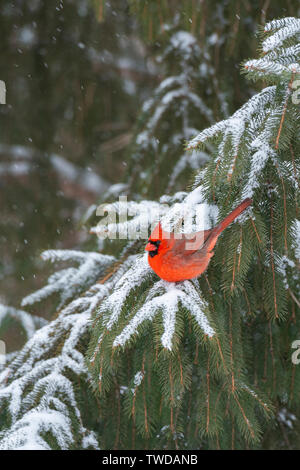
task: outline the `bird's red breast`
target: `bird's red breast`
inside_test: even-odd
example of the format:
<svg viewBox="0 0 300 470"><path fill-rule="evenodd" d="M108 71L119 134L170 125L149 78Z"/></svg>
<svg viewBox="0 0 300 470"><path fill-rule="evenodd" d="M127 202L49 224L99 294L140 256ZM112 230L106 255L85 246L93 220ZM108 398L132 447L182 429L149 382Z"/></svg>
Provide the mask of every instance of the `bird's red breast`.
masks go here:
<svg viewBox="0 0 300 470"><path fill-rule="evenodd" d="M152 232L145 249L148 253L148 260L149 264L155 273L161 278L170 282L176 282L195 278L201 275L206 269L213 254L213 250L219 236L226 227L252 203L251 199L247 198L213 229L197 232L193 234L176 234L164 231L159 223Z"/></svg>

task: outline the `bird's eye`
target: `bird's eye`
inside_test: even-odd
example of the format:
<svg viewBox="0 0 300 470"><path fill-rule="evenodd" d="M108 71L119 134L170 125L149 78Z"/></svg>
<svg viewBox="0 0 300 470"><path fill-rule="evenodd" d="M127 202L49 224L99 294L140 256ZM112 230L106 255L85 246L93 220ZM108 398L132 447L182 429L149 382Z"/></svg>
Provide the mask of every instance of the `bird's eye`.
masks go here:
<svg viewBox="0 0 300 470"><path fill-rule="evenodd" d="M150 243L157 247L157 249L160 244L162 242L159 240L155 241L151 241L150 239Z"/></svg>

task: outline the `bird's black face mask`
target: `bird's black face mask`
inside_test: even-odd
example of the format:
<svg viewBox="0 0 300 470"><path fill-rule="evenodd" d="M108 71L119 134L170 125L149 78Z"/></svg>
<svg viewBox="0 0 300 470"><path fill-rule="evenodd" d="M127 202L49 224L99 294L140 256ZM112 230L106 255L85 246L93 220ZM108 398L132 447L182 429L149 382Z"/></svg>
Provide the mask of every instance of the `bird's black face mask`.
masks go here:
<svg viewBox="0 0 300 470"><path fill-rule="evenodd" d="M156 255L158 254L158 248L161 242L162 241L156 240L158 241L153 241L149 240L149 244L150 243L156 247L156 249L155 250L149 251L149 256L152 258Z"/></svg>

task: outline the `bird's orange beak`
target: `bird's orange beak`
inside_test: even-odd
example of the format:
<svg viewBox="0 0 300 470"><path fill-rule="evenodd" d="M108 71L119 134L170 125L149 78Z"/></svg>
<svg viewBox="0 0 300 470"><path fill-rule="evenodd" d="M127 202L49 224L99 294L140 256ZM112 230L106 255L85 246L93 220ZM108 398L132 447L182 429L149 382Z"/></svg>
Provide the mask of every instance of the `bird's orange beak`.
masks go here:
<svg viewBox="0 0 300 470"><path fill-rule="evenodd" d="M149 251L148 252L157 250L157 247L153 244L149 242L146 246L145 249L145 251Z"/></svg>

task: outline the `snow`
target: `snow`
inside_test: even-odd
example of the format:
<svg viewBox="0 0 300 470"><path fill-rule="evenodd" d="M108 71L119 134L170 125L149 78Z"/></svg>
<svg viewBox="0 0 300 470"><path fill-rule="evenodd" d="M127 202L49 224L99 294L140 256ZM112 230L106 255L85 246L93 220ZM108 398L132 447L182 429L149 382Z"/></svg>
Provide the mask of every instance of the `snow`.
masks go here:
<svg viewBox="0 0 300 470"><path fill-rule="evenodd" d="M87 191L95 193L99 195L107 190L108 185L95 171L91 171L87 169L83 169L72 163L62 156L54 153L49 155L49 159L55 172L59 178L70 183L75 183ZM27 175L27 177L34 168L34 157L42 154L35 148L17 145L12 145L0 144L0 154L8 159L12 159L14 161L0 164L0 174L10 174L16 176Z"/></svg>
<svg viewBox="0 0 300 470"><path fill-rule="evenodd" d="M134 386L136 387L140 386L141 383L144 377L144 374L140 371L136 373L134 377Z"/></svg>
<svg viewBox="0 0 300 470"><path fill-rule="evenodd" d="M28 339L32 337L36 330L47 323L47 321L41 317L34 316L22 310L19 310L13 307L6 306L0 304L0 326L3 321L7 318L12 318L18 322L19 322L22 327L25 331L27 338Z"/></svg>
<svg viewBox="0 0 300 470"><path fill-rule="evenodd" d="M237 147L242 136L243 131L246 127L246 124L250 122L255 114L260 112L264 109L267 102L272 102L274 98L276 90L276 86L265 87L260 93L255 95L228 119L219 122L201 132L193 139L188 143L188 149L195 149L201 144L205 143L208 139L215 137L221 133L226 131L226 135L230 135L233 136L235 143L235 147Z"/></svg>
<svg viewBox="0 0 300 470"><path fill-rule="evenodd" d="M279 421L287 426L288 428L293 429L294 429L294 425L296 424L297 418L294 414L289 411L284 407L278 411L278 412L277 416Z"/></svg>
<svg viewBox="0 0 300 470"><path fill-rule="evenodd" d="M89 171L80 169L61 156L54 154L50 156L53 167L57 172L59 176L73 182L79 182L82 187L88 191L91 191L100 194L104 192L107 188L107 183L98 175L94 172Z"/></svg>
<svg viewBox="0 0 300 470"><path fill-rule="evenodd" d="M145 253L142 257L138 255L133 255L128 258L127 263L127 268L130 267L114 286L114 290L110 296L103 302L99 311L98 316L102 314L104 315L104 322L108 330L110 330L118 320L127 298L131 291L139 286L151 276L152 272L147 260L147 254ZM110 314L107 314L108 310Z"/></svg>
<svg viewBox="0 0 300 470"><path fill-rule="evenodd" d="M198 47L197 41L195 37L191 34L185 31L180 31L176 33L171 37L171 45L174 49L179 50L177 49L183 50L186 54L188 49L194 47Z"/></svg>
<svg viewBox="0 0 300 470"><path fill-rule="evenodd" d="M164 196L160 200L160 202L144 200L139 202L131 201L127 201L126 197L122 197L114 203L101 205L97 210L96 215L110 214L99 221L97 226L91 227L91 233L96 234L99 238L142 239L148 239L160 219L164 230L171 232L180 225L180 221L184 221L183 233L188 233L194 231L210 229L217 221L218 211L217 206L204 202L203 188L198 187L189 194L183 193L177 193L171 197ZM120 218L117 222L117 214Z"/></svg>
<svg viewBox="0 0 300 470"><path fill-rule="evenodd" d="M81 434L83 438L82 447L89 445L98 449L97 443L93 433L84 428L74 388L74 383L67 377L70 370L79 377L87 379L89 375L86 367L84 355L78 348L79 343L88 330L91 314L108 292L106 287L100 284L96 284L82 296L76 299L64 308L57 318L34 333L31 338L2 373L2 388L0 382L0 406L5 405L10 412L12 423L10 429L1 436L0 449L49 449L43 433L48 430L55 438L61 449L68 449L74 440L74 430L72 422L75 416L77 420L77 439ZM62 347L55 353L58 342L65 338ZM6 385L6 379L13 374L13 380ZM33 384L33 388L28 389L28 384Z"/></svg>
<svg viewBox="0 0 300 470"><path fill-rule="evenodd" d="M289 283L288 279L287 272L288 267L292 268L292 269L296 267L294 262L285 255L281 256L276 252L274 250L274 257L276 269L278 273L280 273L283 278L283 283L286 289L289 289Z"/></svg>
<svg viewBox="0 0 300 470"><path fill-rule="evenodd" d="M114 257L93 252L84 252L73 250L48 250L42 253L42 258L51 262L62 261L72 261L79 264L79 268L67 268L57 272L53 275L49 277L47 285L30 295L24 298L22 302L22 306L31 305L44 299L55 293L59 293L61 300L60 307L71 299L76 293L79 294L82 290L96 281L110 264L114 261Z"/></svg>
<svg viewBox="0 0 300 470"><path fill-rule="evenodd" d="M280 29L265 40L263 42L262 46L265 53L269 52L273 49L281 47L283 45L284 41L300 32L300 19L292 18L284 18L280 20L276 20L272 21L265 25L265 31L271 31L275 29Z"/></svg>
<svg viewBox="0 0 300 470"><path fill-rule="evenodd" d="M94 433L83 426L80 405L76 399L75 383L68 378L71 370L78 380L89 381L90 377L79 341L89 332L92 316L111 332L126 311L125 324L113 340L113 347L124 347L139 334L143 323L158 321L162 325L161 344L168 352L173 350L178 318L187 312L205 336L212 338L216 333L209 312L209 306L200 289L197 280L172 283L161 280L156 281L148 263L147 254L127 256L104 284L98 282L116 260L112 256L73 250L48 250L42 254L43 260L73 262L78 266L64 268L49 277L47 285L24 299L22 305L31 305L55 293L60 295L59 310L54 320L48 323L23 311L0 305L0 323L10 316L20 322L29 339L21 351L9 356L0 377L0 408L5 407L10 413L12 424L10 429L0 435L0 449L50 449L43 435L50 431L61 449L68 449L74 440L74 418L76 422L76 438L81 440L81 448L99 448ZM275 100L276 86L271 86L254 96L228 119L219 122L199 133L189 144L192 154L182 153L173 168L170 185L175 184L177 178L186 167L198 169L208 154L198 150L198 146L212 139L220 138L213 163L225 163L229 177L234 174L236 157L240 157L240 143L244 144L243 156L250 162L239 198L252 197L260 184L260 178L268 161L277 165L277 154L270 142L278 125L289 89L280 104ZM164 230L172 231L183 218L185 224L181 230L187 233L210 228L217 223L219 207L206 201L204 182L206 169L198 172L195 189L189 193L184 192L162 196L160 201L129 201L121 199L101 208L119 215L126 212L130 219L95 226L91 232L103 237L117 231L132 238L147 238L160 218ZM145 128L136 137L136 145L148 151L160 149L160 143L154 134L166 112L173 112L173 104L182 103L182 128L178 134L172 136L171 143L178 146L183 137L189 139L198 132L189 123L187 109L193 107L212 123L214 114L190 88L187 74L188 61L201 52L196 39L187 32L180 31L172 36L166 54L177 51L182 69L178 76L166 78L156 90L155 97L144 104L144 111L149 113ZM264 58L249 61L244 65L249 69L260 69L258 76L287 76L300 69L294 57L299 53L299 45L284 49L285 41L300 31L300 20L288 18L267 23L266 30L274 33L263 42ZM51 154L49 158L54 169L61 178L70 182L80 182L81 187L100 194L105 188L105 182L89 170L82 170L59 155ZM0 145L0 153L12 157L12 162L0 163L0 173L18 175L30 172L34 148ZM288 270L296 267L293 260L274 251L276 271L282 276L285 287L289 287L287 276ZM293 242L296 257L300 258L300 220L294 220L292 228ZM128 185L116 184L108 190L105 197L117 196L128 191ZM277 418L293 429L293 417L282 408ZM132 394L144 379L144 371L139 371L134 374ZM241 388L257 399L256 391L241 383ZM132 309L127 312L127 301L133 294L136 298ZM131 68L131 61L118 59L119 67ZM110 53L96 59L106 62L114 60ZM103 332L90 360L94 360L103 337ZM222 39L213 34L209 38L209 43L213 44ZM146 298L142 301L137 293L143 285ZM127 394L127 387L120 385L120 394ZM94 204L87 213L87 219L96 208ZM204 74L208 69L203 62L201 70ZM167 153L170 148L166 145L160 150ZM230 141L230 155L226 150ZM86 46L78 42L79 49Z"/></svg>
<svg viewBox="0 0 300 470"><path fill-rule="evenodd" d="M44 432L51 432L61 449L68 449L74 440L73 420L75 415L78 427L77 433L83 437L82 448L90 447L99 448L94 434L84 428L74 389L74 383L67 377L70 370L79 377L87 379L89 375L86 367L84 355L78 348L79 343L88 330L91 316L102 300L109 292L107 286L97 283L81 297L76 298L62 309L57 318L48 324L41 320L39 325L43 327L34 332L36 319L25 312L1 306L0 319L8 313L19 319L31 338L21 351L15 355L0 377L0 406L5 405L11 415L12 423L10 429L1 436L0 449L49 449L44 437ZM113 261L113 257L99 254L74 251L49 250L43 254L44 259L67 261L72 260L80 264L78 269L72 268L66 269L52 275L47 286L24 300L23 304L31 304L58 290L64 302L86 283L90 283L92 279L98 278L104 268ZM64 338L63 345L57 350L57 344ZM13 376L13 380L7 384L9 376ZM28 389L28 384L33 384L32 388Z"/></svg>
<svg viewBox="0 0 300 470"><path fill-rule="evenodd" d="M162 214L165 214L168 208L154 201L145 201L137 202L120 199L119 201L114 203L101 205L97 210L96 215L102 215L106 212L108 213L108 217L101 220L100 221L97 226L91 228L91 233L95 233L100 238L117 238L117 233L121 239L122 238L136 239L139 238L147 239L149 235L148 230L149 224L156 224ZM116 222L116 214L122 215L121 220L122 221Z"/></svg>
<svg viewBox="0 0 300 470"><path fill-rule="evenodd" d="M195 107L199 110L201 114L205 115L209 122L213 122L213 116L212 112L205 104L201 98L190 90L187 83L184 82L185 76L183 75L172 81L168 79L160 85L155 94L160 97L160 105L156 104L154 112L147 123L146 129L143 130L136 138L136 142L139 146L146 147L151 142L154 148L158 145L152 137L158 125L162 118L163 114L168 112L171 106L178 101L186 99L189 106ZM183 83L183 85L168 91L165 90L171 85L178 84ZM188 138L190 137L184 129L184 137ZM162 97L161 96L161 92L165 92ZM153 101L151 101L151 105L153 106Z"/></svg>
<svg viewBox="0 0 300 470"><path fill-rule="evenodd" d="M140 325L147 320L153 320L154 316L162 311L164 331L160 341L165 349L172 350L172 342L176 325L176 312L178 311L180 303L188 309L195 318L203 333L211 337L215 334L214 330L211 326L204 312L207 307L206 302L202 299L192 283L189 281L185 281L181 284L176 285L162 280L160 280L151 288L143 305L135 314L123 330L115 339L113 345L114 347L123 346L136 334Z"/></svg>
<svg viewBox="0 0 300 470"><path fill-rule="evenodd" d="M15 176L19 176L28 174L30 170L30 165L26 162L17 162L15 163L1 163L0 166L0 175L10 174Z"/></svg>
<svg viewBox="0 0 300 470"><path fill-rule="evenodd" d="M292 229L294 236L293 245L294 250L295 248L295 255L300 261L300 220L296 219L295 219L292 224Z"/></svg>
<svg viewBox="0 0 300 470"><path fill-rule="evenodd" d="M12 449L17 450L52 450L46 442L41 436L42 433L51 432L56 435L58 443L62 449L67 449L69 444L72 442L72 433L69 431L70 427L70 420L66 418L63 414L52 410L42 411L44 410L35 409L25 414L18 422L18 423L12 426L8 434L0 443L0 450L8 450Z"/></svg>
<svg viewBox="0 0 300 470"><path fill-rule="evenodd" d="M219 39L219 38L217 33L215 33L211 34L208 38L208 43L213 46L213 45L217 44L217 43Z"/></svg>
<svg viewBox="0 0 300 470"><path fill-rule="evenodd" d="M27 25L19 29L19 31L17 37L17 41L18 41L20 45L24 46L29 47L33 46L37 41L36 33L32 27L28 25Z"/></svg>
<svg viewBox="0 0 300 470"><path fill-rule="evenodd" d="M217 206L205 202L199 203L202 197L202 188L198 187L188 195L186 199L181 203L174 203L172 206L161 219L162 228L166 231L171 232L191 233L212 228L215 224L217 220L218 210ZM183 224L181 227L181 220Z"/></svg>
<svg viewBox="0 0 300 470"><path fill-rule="evenodd" d="M248 174L248 179L243 190L242 198L252 197L255 189L259 187L259 177L265 166L270 156L275 158L276 154L274 150L269 146L267 139L265 139L263 135L262 137L256 139L251 145L251 150L255 150L255 151L251 158L251 166L250 171Z"/></svg>

